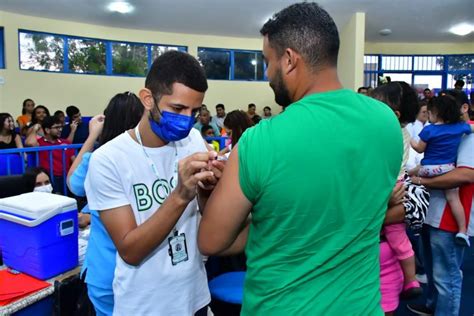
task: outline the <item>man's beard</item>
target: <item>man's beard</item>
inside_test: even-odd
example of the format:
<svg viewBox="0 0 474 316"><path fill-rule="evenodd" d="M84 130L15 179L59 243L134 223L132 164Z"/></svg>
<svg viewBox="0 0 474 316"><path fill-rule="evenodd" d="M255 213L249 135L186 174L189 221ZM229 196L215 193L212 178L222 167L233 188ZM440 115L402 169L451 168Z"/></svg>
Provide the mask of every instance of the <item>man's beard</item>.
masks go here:
<svg viewBox="0 0 474 316"><path fill-rule="evenodd" d="M281 69L278 69L274 78L273 82L270 82L270 85L274 92L275 96L275 102L285 108L291 104L292 102L289 95L289 92L283 81Z"/></svg>

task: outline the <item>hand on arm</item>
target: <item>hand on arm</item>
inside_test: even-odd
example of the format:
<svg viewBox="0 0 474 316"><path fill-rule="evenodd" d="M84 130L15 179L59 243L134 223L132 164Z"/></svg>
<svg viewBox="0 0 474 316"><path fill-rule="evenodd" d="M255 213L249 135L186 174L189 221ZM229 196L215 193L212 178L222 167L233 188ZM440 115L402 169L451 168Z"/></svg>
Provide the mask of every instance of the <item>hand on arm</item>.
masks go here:
<svg viewBox="0 0 474 316"><path fill-rule="evenodd" d="M134 265L138 265L155 249L163 242L170 233L191 200L195 199L197 183L213 177L212 172L207 170L203 171L208 165L209 157L209 153L196 153L180 161L178 165L178 185L174 191L170 194L156 212L146 221L140 225L137 225L132 209L130 205L121 206L116 208L101 211L100 216L118 251L123 260L129 264Z"/></svg>
<svg viewBox="0 0 474 316"><path fill-rule="evenodd" d="M458 167L453 170L445 174L436 177L430 178L412 177L412 181L416 184L420 184L432 189L442 189L442 190L455 188L468 183L474 183L474 169L468 168Z"/></svg>
<svg viewBox="0 0 474 316"><path fill-rule="evenodd" d="M252 205L246 198L241 189L239 179L238 150L237 145L232 152L229 159L226 164L222 177L207 202L200 225L198 236L198 244L201 252L205 255L210 255L230 253L236 253L243 250L246 241L248 230L248 219Z"/></svg>
<svg viewBox="0 0 474 316"><path fill-rule="evenodd" d="M101 114L93 117L89 123L89 135L82 147L77 157L73 160L73 164L69 170L67 180L69 185L69 180L71 176L79 165L81 163L83 155L88 152L92 152L94 148L94 145L98 138L101 134L103 128L105 116Z"/></svg>
<svg viewBox="0 0 474 316"><path fill-rule="evenodd" d="M25 142L25 146L30 147L35 147L39 146L39 144L37 140L37 133L41 127L40 124L36 124L28 130L27 136Z"/></svg>

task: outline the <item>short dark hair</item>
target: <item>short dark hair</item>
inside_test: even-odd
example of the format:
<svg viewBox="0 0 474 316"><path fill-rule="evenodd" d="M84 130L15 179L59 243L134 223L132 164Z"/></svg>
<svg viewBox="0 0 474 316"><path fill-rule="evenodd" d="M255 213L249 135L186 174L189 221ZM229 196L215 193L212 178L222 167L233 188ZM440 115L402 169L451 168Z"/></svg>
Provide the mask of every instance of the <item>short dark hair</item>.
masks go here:
<svg viewBox="0 0 474 316"><path fill-rule="evenodd" d="M218 103L220 104L218 104L215 106L216 110L219 108L223 108L221 109L225 110L224 104Z"/></svg>
<svg viewBox="0 0 474 316"><path fill-rule="evenodd" d="M80 112L79 108L73 105L71 105L66 108L66 112L68 117L71 118L75 115L76 115Z"/></svg>
<svg viewBox="0 0 474 316"><path fill-rule="evenodd" d="M464 87L465 83L463 80L460 79L456 80L454 87L455 86L460 86L461 88Z"/></svg>
<svg viewBox="0 0 474 316"><path fill-rule="evenodd" d="M444 123L449 124L456 123L461 121L460 106L456 100L456 98L451 95L448 94L441 96L432 99L428 104L428 110L432 111L434 108L436 111L436 115L442 119Z"/></svg>
<svg viewBox="0 0 474 316"><path fill-rule="evenodd" d="M202 108L202 106L199 110L199 114L201 115L203 113L209 113L210 115L210 111L206 108Z"/></svg>
<svg viewBox="0 0 474 316"><path fill-rule="evenodd" d="M425 87L424 92L427 91L431 92L432 91L428 88L426 88Z"/></svg>
<svg viewBox="0 0 474 316"><path fill-rule="evenodd" d="M57 116L46 116L41 125L44 131L47 127L49 129L55 124L60 124L61 122Z"/></svg>
<svg viewBox="0 0 474 316"><path fill-rule="evenodd" d="M178 51L168 51L155 59L147 75L145 82L145 87L151 91L154 97L159 99L163 95L168 95L172 94L172 85L175 83L180 83L191 89L204 93L208 88L206 77L204 70L197 60L194 57L187 53Z"/></svg>
<svg viewBox="0 0 474 316"><path fill-rule="evenodd" d="M205 124L207 125L203 125L201 128L201 134L204 138L205 137L205 133L209 130L213 130L213 127L209 125Z"/></svg>
<svg viewBox="0 0 474 316"><path fill-rule="evenodd" d="M466 94L462 91L461 91L454 89L450 89L448 90L444 90L439 93L440 96L445 95L449 95L455 98L456 102L459 106L460 107L464 104L469 104L469 101Z"/></svg>
<svg viewBox="0 0 474 316"><path fill-rule="evenodd" d="M417 95L414 89L409 86L406 82L399 81L395 81L380 86L373 90L371 94L372 97L385 103L394 111L400 112L399 122L403 124L410 123L415 121L420 108Z"/></svg>
<svg viewBox="0 0 474 316"><path fill-rule="evenodd" d="M359 87L357 91L359 94L361 91L362 90L368 90L368 88L363 86L361 87Z"/></svg>
<svg viewBox="0 0 474 316"><path fill-rule="evenodd" d="M250 107L255 107L257 106L253 103L249 103L251 104L248 104L248 109L252 108Z"/></svg>
<svg viewBox="0 0 474 316"><path fill-rule="evenodd" d="M105 118L104 125L99 140L99 145L103 145L117 136L130 129L136 126L140 120L144 112L144 108L139 98L133 92L123 92L115 95L109 102L104 112Z"/></svg>
<svg viewBox="0 0 474 316"><path fill-rule="evenodd" d="M316 3L303 2L291 5L276 14L264 24L260 31L263 36L267 36L270 46L276 50L278 57L281 57L286 49L290 48L302 55L306 63L314 70L326 65L336 66L338 55L340 42L337 27L334 21L330 15Z"/></svg>
<svg viewBox="0 0 474 316"><path fill-rule="evenodd" d="M60 110L56 110L58 111L55 111L53 115L55 116L59 116L60 114L64 115L64 112Z"/></svg>
<svg viewBox="0 0 474 316"><path fill-rule="evenodd" d="M269 106L265 106L264 109L265 111L267 109L271 111L271 108Z"/></svg>

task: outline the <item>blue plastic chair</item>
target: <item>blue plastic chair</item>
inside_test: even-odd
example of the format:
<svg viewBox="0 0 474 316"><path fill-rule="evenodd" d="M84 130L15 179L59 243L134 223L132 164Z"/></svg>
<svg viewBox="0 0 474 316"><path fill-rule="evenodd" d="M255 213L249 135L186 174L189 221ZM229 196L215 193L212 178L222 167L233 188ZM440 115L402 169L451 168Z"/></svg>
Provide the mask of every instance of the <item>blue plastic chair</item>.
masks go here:
<svg viewBox="0 0 474 316"><path fill-rule="evenodd" d="M242 305L243 295L243 291L245 275L246 272L228 272L220 275L216 277L209 282L209 286L210 292L212 297L223 302Z"/></svg>
<svg viewBox="0 0 474 316"><path fill-rule="evenodd" d="M22 167L23 162L22 155L18 154L14 153L16 154L0 154L0 175L18 175L23 173L23 165Z"/></svg>

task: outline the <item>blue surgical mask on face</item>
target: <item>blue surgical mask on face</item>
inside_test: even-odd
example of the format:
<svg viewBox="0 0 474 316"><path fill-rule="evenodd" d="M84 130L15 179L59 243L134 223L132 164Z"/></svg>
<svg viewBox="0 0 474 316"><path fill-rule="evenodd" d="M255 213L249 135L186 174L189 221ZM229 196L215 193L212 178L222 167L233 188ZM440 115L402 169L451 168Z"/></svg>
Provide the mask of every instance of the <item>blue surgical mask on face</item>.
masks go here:
<svg viewBox="0 0 474 316"><path fill-rule="evenodd" d="M153 132L165 142L171 142L180 140L186 138L189 134L194 124L194 117L175 113L166 111L160 111L161 117L160 121L156 122L151 116L149 119L150 125Z"/></svg>

